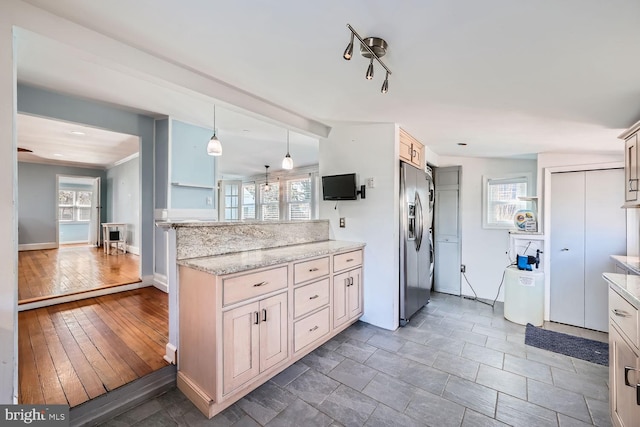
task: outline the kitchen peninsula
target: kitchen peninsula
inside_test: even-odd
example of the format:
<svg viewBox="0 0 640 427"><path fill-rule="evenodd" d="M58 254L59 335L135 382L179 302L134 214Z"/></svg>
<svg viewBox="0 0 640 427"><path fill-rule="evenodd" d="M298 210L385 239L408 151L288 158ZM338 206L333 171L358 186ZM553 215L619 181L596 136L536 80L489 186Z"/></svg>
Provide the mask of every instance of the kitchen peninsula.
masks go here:
<svg viewBox="0 0 640 427"><path fill-rule="evenodd" d="M166 229L175 249L175 284L169 286L170 298L174 294L177 311L177 347L178 387L207 417L212 417L358 320L363 313L362 274L364 244L329 240L329 221L318 220L291 222L167 222L158 224Z"/></svg>

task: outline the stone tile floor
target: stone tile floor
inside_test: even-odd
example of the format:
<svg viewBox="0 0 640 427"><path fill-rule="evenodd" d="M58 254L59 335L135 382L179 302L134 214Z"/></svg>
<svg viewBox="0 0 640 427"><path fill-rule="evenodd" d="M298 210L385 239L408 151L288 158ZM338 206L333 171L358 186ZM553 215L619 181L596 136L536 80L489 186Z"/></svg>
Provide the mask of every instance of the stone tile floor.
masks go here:
<svg viewBox="0 0 640 427"><path fill-rule="evenodd" d="M477 301L436 293L429 304L418 313L406 327L390 332L360 321L212 419L207 419L176 389L120 415L103 425L110 426L391 426L476 427L483 426L610 426L608 399L608 368L562 355L524 345L524 327L504 320L503 305L498 303L494 309ZM557 324L545 324L546 328L605 341L608 334Z"/></svg>

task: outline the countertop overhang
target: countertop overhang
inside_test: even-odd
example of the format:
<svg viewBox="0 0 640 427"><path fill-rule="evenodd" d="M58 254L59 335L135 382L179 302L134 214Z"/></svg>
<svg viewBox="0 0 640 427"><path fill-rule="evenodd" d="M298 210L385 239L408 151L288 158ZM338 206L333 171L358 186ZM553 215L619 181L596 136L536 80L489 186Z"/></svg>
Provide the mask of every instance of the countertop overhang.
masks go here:
<svg viewBox="0 0 640 427"><path fill-rule="evenodd" d="M233 273L285 263L302 259L325 255L334 253L362 249L366 243L331 240L324 241L264 249L260 249L206 257L185 259L176 261L179 265L188 267L214 275L221 275Z"/></svg>
<svg viewBox="0 0 640 427"><path fill-rule="evenodd" d="M603 277L609 284L612 289L622 296L637 309L640 309L640 276L636 275L628 275L616 273L603 273Z"/></svg>

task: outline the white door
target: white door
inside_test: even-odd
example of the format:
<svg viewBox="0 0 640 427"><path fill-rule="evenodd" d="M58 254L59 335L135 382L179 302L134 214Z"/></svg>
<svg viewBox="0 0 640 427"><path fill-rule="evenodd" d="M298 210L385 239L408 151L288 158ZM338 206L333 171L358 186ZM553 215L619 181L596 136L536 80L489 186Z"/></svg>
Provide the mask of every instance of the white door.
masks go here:
<svg viewBox="0 0 640 427"><path fill-rule="evenodd" d="M551 256L550 275L550 320L578 326L584 326L584 281L585 225L584 209L585 203L585 172L571 172L569 173L553 173L551 179L551 207L550 241Z"/></svg>
<svg viewBox="0 0 640 427"><path fill-rule="evenodd" d="M550 246L551 250L550 281L550 320L587 328L604 331L608 330L607 297L607 287L602 277L602 272L615 271L610 255L626 253L626 223L625 210L620 208L624 200L624 173L622 169L601 170L560 173L552 173L551 186L551 211Z"/></svg>
<svg viewBox="0 0 640 427"><path fill-rule="evenodd" d="M450 168L437 168L435 174L435 189L434 224L435 244L434 291L456 295L460 295L460 278L460 238L459 215L459 180L460 168L455 166Z"/></svg>
<svg viewBox="0 0 640 427"><path fill-rule="evenodd" d="M101 182L100 177L93 178L92 189L92 195L90 221L89 229L88 244L96 247L100 246L101 232L101 198L100 194L101 188Z"/></svg>

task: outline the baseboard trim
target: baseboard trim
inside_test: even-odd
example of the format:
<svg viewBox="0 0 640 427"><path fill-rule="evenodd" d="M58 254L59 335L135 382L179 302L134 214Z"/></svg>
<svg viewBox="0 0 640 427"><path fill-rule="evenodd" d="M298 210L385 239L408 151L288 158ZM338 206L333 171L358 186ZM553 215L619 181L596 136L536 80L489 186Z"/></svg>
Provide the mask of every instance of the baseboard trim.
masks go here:
<svg viewBox="0 0 640 427"><path fill-rule="evenodd" d="M37 250L50 249L54 249L58 248L58 244L55 242L46 242L44 243L22 244L18 244L18 250L21 251Z"/></svg>
<svg viewBox="0 0 640 427"><path fill-rule="evenodd" d="M136 255L140 256L140 248L138 247L127 245L127 252Z"/></svg>
<svg viewBox="0 0 640 427"><path fill-rule="evenodd" d="M89 291L83 291L79 293L63 295L59 296L21 304L18 304L18 312L39 308L50 306L63 303L97 297L150 286L154 283L149 283L144 281L129 284L112 286L107 288L97 289Z"/></svg>
<svg viewBox="0 0 640 427"><path fill-rule="evenodd" d="M167 277L168 276L156 273L155 273L153 277L153 286L167 293L169 292L168 288Z"/></svg>
<svg viewBox="0 0 640 427"><path fill-rule="evenodd" d="M70 426L76 427L94 425L105 422L126 411L144 402L160 395L176 387L176 365L170 365L98 397L88 401L70 410Z"/></svg>

